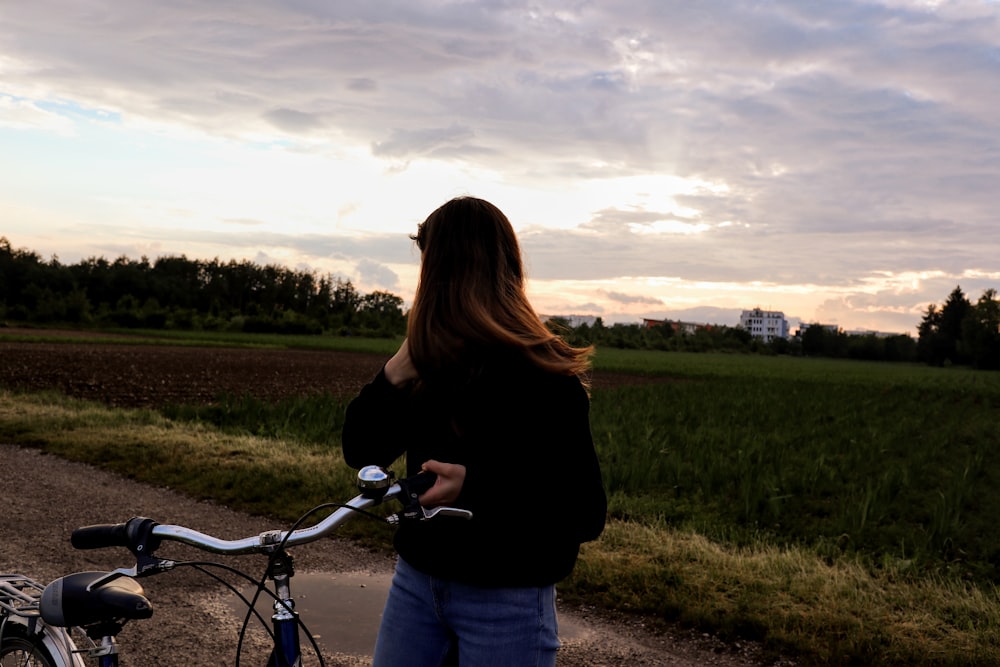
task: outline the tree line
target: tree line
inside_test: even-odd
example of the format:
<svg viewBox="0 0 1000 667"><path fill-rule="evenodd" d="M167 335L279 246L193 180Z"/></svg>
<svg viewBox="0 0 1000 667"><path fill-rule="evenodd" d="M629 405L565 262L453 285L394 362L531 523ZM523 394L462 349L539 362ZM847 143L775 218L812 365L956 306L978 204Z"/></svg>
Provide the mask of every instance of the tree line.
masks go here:
<svg viewBox="0 0 1000 667"><path fill-rule="evenodd" d="M740 326L711 325L699 326L692 330L678 322L668 321L653 325L617 324L606 327L599 317L593 325L564 326L557 329L569 340L577 344L593 344L599 347L699 352L713 351L778 355L829 357L876 361L899 361L912 362L918 359L918 342L908 335L879 336L875 334L848 334L839 329L832 330L819 325L807 326L790 338L775 338L767 343Z"/></svg>
<svg viewBox="0 0 1000 667"><path fill-rule="evenodd" d="M965 294L959 285L955 287L942 306L929 305L918 328L919 336L918 350L921 360L934 365L962 364L984 369L1000 369L1000 304L996 289L987 288L974 304Z"/></svg>
<svg viewBox="0 0 1000 667"><path fill-rule="evenodd" d="M62 264L56 256L46 262L34 251L12 248L6 237L0 237L0 319L29 323L136 328L220 330L275 333L396 336L406 328L402 298L384 291L360 294L349 280L273 265L260 265L247 261L194 260L183 256L165 256L151 262L145 256L136 261L123 256L111 261L104 258L88 258L76 264Z"/></svg>
<svg viewBox="0 0 1000 667"><path fill-rule="evenodd" d="M247 261L194 260L181 255L148 260L89 258L75 264L63 264L55 257L46 261L33 251L13 248L5 237L0 237L0 320L48 325L101 326L392 337L405 334L406 316L401 297L382 291L360 294L349 280L275 265L260 265ZM652 326L616 323L607 327L601 319L573 326L565 319L553 318L548 326L574 344L629 349L702 352L709 351L816 356L884 361L921 362L937 365L964 364L986 369L1000 369L1000 306L995 289L987 289L975 304L956 286L943 305L930 304L919 325L917 341L910 336L854 335L817 325L806 326L790 339L778 338L766 343L739 326L713 325L691 329L669 320Z"/></svg>

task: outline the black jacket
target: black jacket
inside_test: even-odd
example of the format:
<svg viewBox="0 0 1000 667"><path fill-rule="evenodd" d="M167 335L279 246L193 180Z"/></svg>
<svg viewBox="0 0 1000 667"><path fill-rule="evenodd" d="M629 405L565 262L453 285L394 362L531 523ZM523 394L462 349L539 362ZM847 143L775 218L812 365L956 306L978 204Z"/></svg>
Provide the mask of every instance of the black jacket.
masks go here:
<svg viewBox="0 0 1000 667"><path fill-rule="evenodd" d="M447 517L401 524L395 536L395 549L406 561L427 575L482 586L542 586L558 582L572 571L581 543L598 538L606 522L606 497L589 424L589 397L577 377L547 373L519 358L504 357L486 364L472 379L449 392L395 388L381 370L349 405L343 430L343 451L346 463L355 469L372 464L388 466L405 453L407 474L415 474L428 458L467 466L462 493L454 505L472 511L472 520Z"/></svg>

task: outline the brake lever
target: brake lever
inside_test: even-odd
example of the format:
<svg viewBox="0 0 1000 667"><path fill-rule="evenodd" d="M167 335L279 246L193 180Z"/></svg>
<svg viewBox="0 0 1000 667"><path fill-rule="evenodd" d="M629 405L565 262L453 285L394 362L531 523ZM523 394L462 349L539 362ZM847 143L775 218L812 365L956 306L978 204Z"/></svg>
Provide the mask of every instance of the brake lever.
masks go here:
<svg viewBox="0 0 1000 667"><path fill-rule="evenodd" d="M465 519L471 519L473 515L469 510L445 506L436 506L438 507L428 508L422 507L423 519L427 520L439 515L443 516L447 516Z"/></svg>
<svg viewBox="0 0 1000 667"><path fill-rule="evenodd" d="M130 568L118 568L105 574L106 575L90 583L87 587L87 592L98 588L118 578L125 577L134 579L171 570L177 565L173 560L158 559L146 559L144 563L138 563L134 566Z"/></svg>
<svg viewBox="0 0 1000 667"><path fill-rule="evenodd" d="M419 516L414 509L393 514L386 518L387 523L394 525L405 519L429 520L438 516L445 516L459 518L468 520L472 518L473 514L469 510L445 506L438 506L430 508L419 506Z"/></svg>
<svg viewBox="0 0 1000 667"><path fill-rule="evenodd" d="M397 498L403 505L403 509L385 518L386 522L393 525L397 524L404 520L429 520L440 515L466 519L472 519L472 511L453 507L441 506L427 508L420 505L417 498L425 493L436 483L437 476L434 472L422 471L414 475L397 481L401 491ZM358 483L364 496L380 500L393 481L393 476L390 470L374 465L360 469Z"/></svg>

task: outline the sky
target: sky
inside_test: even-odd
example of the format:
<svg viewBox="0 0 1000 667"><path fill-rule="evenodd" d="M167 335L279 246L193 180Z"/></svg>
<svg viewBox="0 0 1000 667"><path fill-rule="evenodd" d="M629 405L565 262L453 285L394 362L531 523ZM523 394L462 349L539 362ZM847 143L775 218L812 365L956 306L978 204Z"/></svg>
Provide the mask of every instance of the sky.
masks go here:
<svg viewBox="0 0 1000 667"><path fill-rule="evenodd" d="M409 236L429 213L455 195L484 197L506 213L519 235L527 271L529 297L541 315L599 315L606 324L663 318L735 326L743 309L782 310L791 326L816 322L857 330L915 334L923 314L959 286L973 302L1000 281L1000 3L988 1L732 0L377 0L129 0L9 0L0 4L0 233L12 246L69 264L96 257L250 260L350 280L359 292L387 291L411 301L420 257Z"/></svg>

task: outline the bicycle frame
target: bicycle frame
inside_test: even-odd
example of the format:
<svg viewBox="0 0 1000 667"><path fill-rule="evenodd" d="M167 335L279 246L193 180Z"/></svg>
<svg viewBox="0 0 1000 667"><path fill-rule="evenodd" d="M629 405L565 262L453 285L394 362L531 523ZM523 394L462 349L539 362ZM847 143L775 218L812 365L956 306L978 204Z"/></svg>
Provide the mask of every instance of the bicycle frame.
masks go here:
<svg viewBox="0 0 1000 667"><path fill-rule="evenodd" d="M302 658L299 631L298 613L294 611L294 601L291 596L290 587L290 579L293 573L291 557L282 551L272 562L269 575L274 584L275 601L273 605L272 625L274 646L267 667L300 667Z"/></svg>

